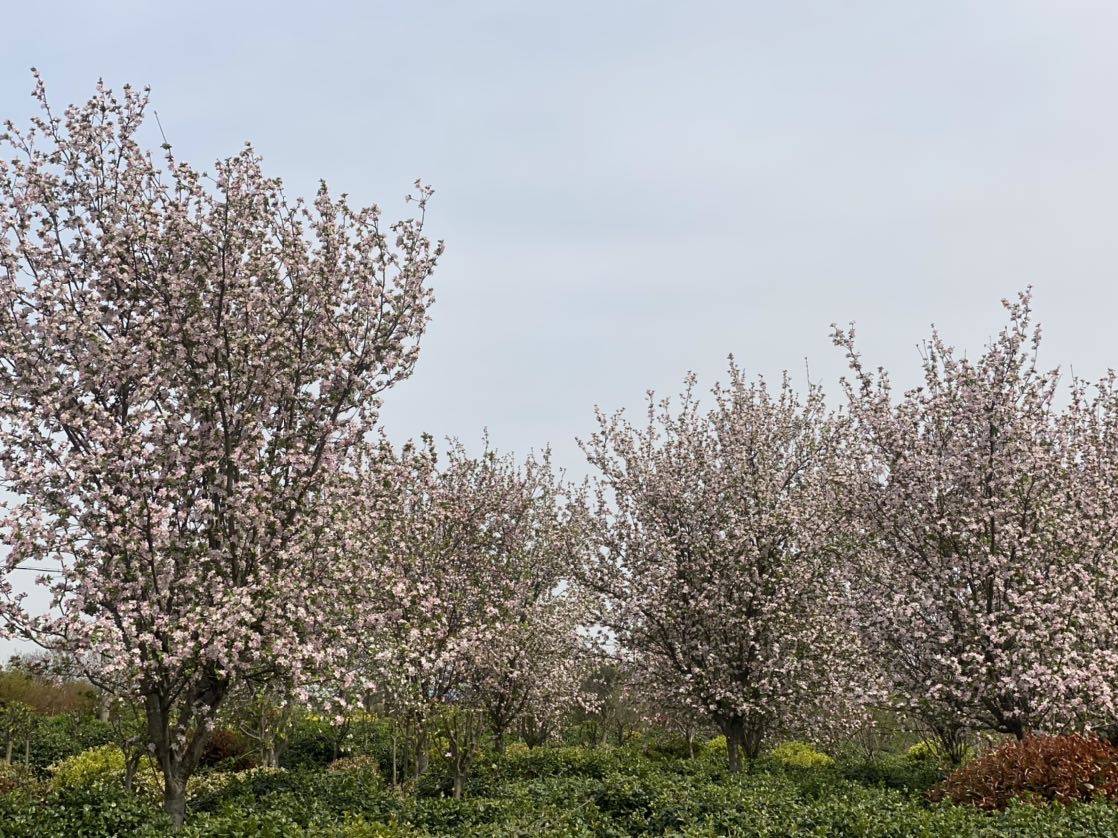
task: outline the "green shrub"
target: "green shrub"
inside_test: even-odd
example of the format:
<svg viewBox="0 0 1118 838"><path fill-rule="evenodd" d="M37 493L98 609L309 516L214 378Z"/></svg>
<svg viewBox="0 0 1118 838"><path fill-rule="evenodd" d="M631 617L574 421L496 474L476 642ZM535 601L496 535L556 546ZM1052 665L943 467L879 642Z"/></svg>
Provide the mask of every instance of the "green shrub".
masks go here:
<svg viewBox="0 0 1118 838"><path fill-rule="evenodd" d="M33 794L42 790L42 784L34 769L29 766L0 762L0 795L9 795L22 793Z"/></svg>
<svg viewBox="0 0 1118 838"><path fill-rule="evenodd" d="M266 811L254 812L235 811L221 814L198 815L189 819L182 835L188 838L261 838L305 838L306 830L295 821L282 813Z"/></svg>
<svg viewBox="0 0 1118 838"><path fill-rule="evenodd" d="M336 735L328 721L322 717L307 715L299 718L292 724L287 744L280 761L284 767L293 769L317 767L324 767L336 758Z"/></svg>
<svg viewBox="0 0 1118 838"><path fill-rule="evenodd" d="M375 757L367 755L359 755L350 757L344 757L334 761L329 765L327 770L331 772L351 773L372 779L380 779L380 762Z"/></svg>
<svg viewBox="0 0 1118 838"><path fill-rule="evenodd" d="M951 758L939 742L933 739L924 739L914 744L905 751L905 756L911 760L930 763L946 767L951 765ZM966 762L971 756L973 750L969 747L965 747L962 752L962 760Z"/></svg>
<svg viewBox="0 0 1118 838"><path fill-rule="evenodd" d="M386 788L374 754L343 757L324 768L216 771L191 778L185 836L365 838L439 836L614 836L645 835L774 837L804 835L872 838L1118 835L1118 806L1103 801L1038 807L1011 800L1004 809L991 811L945 801L929 805L922 792L939 770L935 761L900 753L865 762L841 758L828 767L818 757L824 755L802 743L785 743L741 774L729 775L721 762L667 758L642 752L643 742L616 748L509 748L505 754L482 753L464 799L446 797L441 777L405 790ZM0 795L0 836L14 838L124 835L152 838L169 834L167 821L153 797L126 793L118 778L124 759L115 749L97 748L57 764L53 783ZM18 765L10 771L26 779L32 772Z"/></svg>
<svg viewBox="0 0 1118 838"><path fill-rule="evenodd" d="M933 740L925 739L918 742L906 749L905 756L910 759L920 761L944 762L946 756L941 745Z"/></svg>
<svg viewBox="0 0 1118 838"><path fill-rule="evenodd" d="M304 827L316 822L340 823L348 816L381 816L392 809L379 775L365 771L331 771L308 769L290 771L282 769L254 769L224 775L219 782L202 782L190 788L189 811L217 814L235 812L276 812Z"/></svg>
<svg viewBox="0 0 1118 838"><path fill-rule="evenodd" d="M359 712L343 727L338 727L325 717L313 714L306 714L295 720L290 729L286 747L280 759L282 767L293 769L325 767L338 758L356 755L370 755L376 757L384 774L390 773L391 753L391 724L387 721ZM404 757L401 749L398 753L398 760Z"/></svg>
<svg viewBox="0 0 1118 838"><path fill-rule="evenodd" d="M839 772L844 778L865 786L876 786L891 789L922 793L944 779L944 772L939 763L926 760L917 760L894 754L881 754L874 757L845 760L837 766Z"/></svg>
<svg viewBox="0 0 1118 838"><path fill-rule="evenodd" d="M50 765L60 762L90 748L113 743L115 739L112 725L90 716L73 713L41 718L35 730L31 745L31 765L45 773Z"/></svg>
<svg viewBox="0 0 1118 838"><path fill-rule="evenodd" d="M155 838L170 834L170 823L156 803L128 792L116 781L97 778L83 784L56 789L41 800L24 800L14 803L9 798L0 798L0 833L6 838L103 838L107 836L133 836L137 838Z"/></svg>

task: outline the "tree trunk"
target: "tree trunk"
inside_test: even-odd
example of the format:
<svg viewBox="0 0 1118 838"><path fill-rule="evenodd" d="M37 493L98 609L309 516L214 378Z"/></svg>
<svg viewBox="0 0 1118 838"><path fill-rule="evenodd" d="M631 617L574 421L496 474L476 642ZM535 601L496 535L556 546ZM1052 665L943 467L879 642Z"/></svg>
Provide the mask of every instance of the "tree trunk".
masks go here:
<svg viewBox="0 0 1118 838"><path fill-rule="evenodd" d="M728 733L726 734L728 758L728 768L731 773L739 773L741 768L739 744L737 737Z"/></svg>
<svg viewBox="0 0 1118 838"><path fill-rule="evenodd" d="M751 766L760 754L763 736L763 729L760 725L755 723L746 727L743 722L742 747L745 755L750 762Z"/></svg>
<svg viewBox="0 0 1118 838"><path fill-rule="evenodd" d="M745 730L744 719L740 716L732 716L723 720L720 725L726 739L727 746L728 768L731 773L739 773L741 769L741 757L745 742Z"/></svg>
<svg viewBox="0 0 1118 838"><path fill-rule="evenodd" d="M211 734L203 720L196 715L198 707L216 708L223 696L227 685L214 681L208 681L185 698L186 704L175 724L185 730L186 740L184 744L176 741L178 737L171 729L172 704L153 692L144 697L148 731L148 742L154 746L154 755L158 762L164 778L164 809L171 817L174 833L180 832L185 820L187 783L197 765Z"/></svg>
<svg viewBox="0 0 1118 838"><path fill-rule="evenodd" d="M24 761L26 765L30 765L30 746L31 742L30 738L26 738L24 744Z"/></svg>
<svg viewBox="0 0 1118 838"><path fill-rule="evenodd" d="M497 753L503 755L505 752L505 736L503 728L495 731L494 746Z"/></svg>
<svg viewBox="0 0 1118 838"><path fill-rule="evenodd" d="M6 748L5 761L8 764L12 764L13 744L14 746L13 739L9 737Z"/></svg>
<svg viewBox="0 0 1118 838"><path fill-rule="evenodd" d="M748 761L751 768L760 752L764 733L764 726L755 719L748 719L740 714L719 719L719 726L725 736L727 743L728 767L733 774L741 771L743 757Z"/></svg>
<svg viewBox="0 0 1118 838"><path fill-rule="evenodd" d="M961 765L966 752L966 740L964 731L955 726L945 725L931 725L932 730L942 749L951 767L955 768Z"/></svg>
<svg viewBox="0 0 1118 838"><path fill-rule="evenodd" d="M170 776L164 775L164 810L170 815L174 832L180 832L185 822L186 806L186 778L181 776L181 772L175 772Z"/></svg>

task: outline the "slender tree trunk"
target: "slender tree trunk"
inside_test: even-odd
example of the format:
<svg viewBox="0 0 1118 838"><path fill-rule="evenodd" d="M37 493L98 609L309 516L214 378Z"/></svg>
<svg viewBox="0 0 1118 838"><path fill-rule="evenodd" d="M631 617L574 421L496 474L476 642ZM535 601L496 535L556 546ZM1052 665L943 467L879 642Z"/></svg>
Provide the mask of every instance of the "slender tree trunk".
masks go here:
<svg viewBox="0 0 1118 838"><path fill-rule="evenodd" d="M138 751L134 745L129 746L133 753L125 752L125 775L124 782L126 790L131 791L134 785L134 778L140 762L142 758L142 753Z"/></svg>
<svg viewBox="0 0 1118 838"><path fill-rule="evenodd" d="M428 766L427 743L426 731L421 730L417 730L416 743L415 777L418 779L426 772Z"/></svg>
<svg viewBox="0 0 1118 838"><path fill-rule="evenodd" d="M12 764L12 759L13 749L14 743L13 738L9 737L7 741L5 760L6 764Z"/></svg>
<svg viewBox="0 0 1118 838"><path fill-rule="evenodd" d="M949 763L953 768L961 765L966 752L966 743L964 733L958 727L940 726L932 726L932 730L938 740Z"/></svg>
<svg viewBox="0 0 1118 838"><path fill-rule="evenodd" d="M453 766L453 797L458 800L462 797L464 782L463 762L465 757L460 748L457 736L457 731L451 731L448 738L450 751L450 755Z"/></svg>
<svg viewBox="0 0 1118 838"><path fill-rule="evenodd" d="M397 738L395 722L393 722L391 740L391 781L394 788L397 784Z"/></svg>
<svg viewBox="0 0 1118 838"><path fill-rule="evenodd" d="M505 733L503 728L500 728L494 731L494 745L495 749L498 754L505 754Z"/></svg>
<svg viewBox="0 0 1118 838"><path fill-rule="evenodd" d="M24 742L24 761L26 765L30 765L30 746L31 742L30 738L26 738Z"/></svg>

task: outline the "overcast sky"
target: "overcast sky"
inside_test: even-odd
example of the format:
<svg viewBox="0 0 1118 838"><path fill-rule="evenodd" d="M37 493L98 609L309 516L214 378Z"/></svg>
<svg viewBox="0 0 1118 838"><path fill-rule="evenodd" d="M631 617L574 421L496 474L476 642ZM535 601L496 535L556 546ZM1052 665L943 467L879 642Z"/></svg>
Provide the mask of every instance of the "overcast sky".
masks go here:
<svg viewBox="0 0 1118 838"><path fill-rule="evenodd" d="M558 463L578 477L587 472L574 440L594 429L593 406L638 408L647 388L673 392L688 369L712 383L732 352L746 370L774 376L787 367L833 387L845 364L829 340L829 323L855 320L867 361L884 364L906 385L918 374L916 345L934 321L954 343L976 353L1002 321L998 300L1031 283L1046 335L1044 360L1093 378L1114 364L1118 205L1118 4L1107 2L634 2L117 2L5 3L0 34L0 114L24 123L33 110L29 66L40 68L56 105L85 99L96 82L146 84L177 156L205 166L251 139L291 193L311 194L319 180L397 215L416 176L436 186L428 230L447 241L430 328L414 377L388 395L383 419L393 437L457 435L474 447L486 425L496 446L521 452L551 443Z"/></svg>

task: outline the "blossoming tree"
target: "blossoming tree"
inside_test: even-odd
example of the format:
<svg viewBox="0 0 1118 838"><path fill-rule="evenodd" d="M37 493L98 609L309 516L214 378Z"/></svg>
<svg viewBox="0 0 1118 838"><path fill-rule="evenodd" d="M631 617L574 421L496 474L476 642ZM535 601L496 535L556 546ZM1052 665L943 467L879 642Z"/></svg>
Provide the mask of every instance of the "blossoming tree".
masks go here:
<svg viewBox="0 0 1118 838"><path fill-rule="evenodd" d="M487 720L501 736L535 696L546 693L538 679L562 675L567 664L556 660L556 648L572 652L576 640L570 591L561 585L580 530L571 524L560 498L564 491L546 457L521 463L488 449L473 458L457 443L450 446L442 465L429 439L421 446L408 445L396 456L384 445L354 473L352 485L339 491L338 540L350 568L352 624L363 627L352 634L354 689L376 689L385 705L407 721L416 734L416 772L424 771L428 738L436 732L445 740L454 769L455 795L459 795Z"/></svg>
<svg viewBox="0 0 1118 838"><path fill-rule="evenodd" d="M0 163L0 462L4 484L18 499L3 519L9 573L26 566L48 567L49 613L27 609L9 574L0 591L5 631L74 654L95 684L144 700L150 745L165 775L165 809L182 824L185 785L205 745L211 720L234 684L244 679L330 664L330 647L317 633L321 574L308 564L319 488L376 420L380 393L412 372L431 297L427 282L442 246L429 244L422 231L422 209L430 191L420 188L420 217L383 228L377 208L355 209L322 186L312 203L290 202L250 146L205 174L176 159L165 142L162 164L139 143L148 95L126 87L119 98L101 85L88 103L54 114L37 82L43 113L27 130L8 124L2 141L12 156Z"/></svg>
<svg viewBox="0 0 1118 838"><path fill-rule="evenodd" d="M841 426L830 418L818 387L801 400L786 380L775 392L763 382L749 383L731 360L729 386L713 388L713 406L704 413L690 377L677 410L650 395L646 427L634 427L620 414L599 417L601 429L583 445L589 459L602 473L599 489L600 543L587 554L583 581L601 596L601 623L613 631L616 644L638 669L671 677L675 692L717 724L727 736L730 769L739 769L741 753L755 758L765 737L784 727L808 725L807 710L823 708L818 715L840 720L861 705L864 680L859 644L850 627L846 572L849 535L838 496L844 442Z"/></svg>
<svg viewBox="0 0 1118 838"><path fill-rule="evenodd" d="M567 714L586 707L591 700L584 688L590 669L590 659L581 631L587 622L588 613L582 598L568 586L555 583L549 591L527 591L531 600L518 606L516 615L474 657L468 677L468 700L482 711L498 751L503 751L507 733L516 729L530 747L543 745Z"/></svg>
<svg viewBox="0 0 1118 838"><path fill-rule="evenodd" d="M1115 465L1118 440L1113 379L1104 381L1092 396L1081 383L1072 383L1065 408L1058 408L1059 372L1038 369L1036 357L1041 331L1031 328L1028 293L1006 304L1010 322L977 360L963 358L934 331L923 353L923 384L896 397L886 372L869 370L855 350L854 330L836 330L835 342L847 351L853 376L845 387L868 475L849 496L855 500L866 541L866 560L859 578L860 622L901 703L925 722L957 757L966 731L981 727L1022 737L1031 730L1085 724L1090 718L1114 719L1117 652L1113 603L1118 570Z"/></svg>

